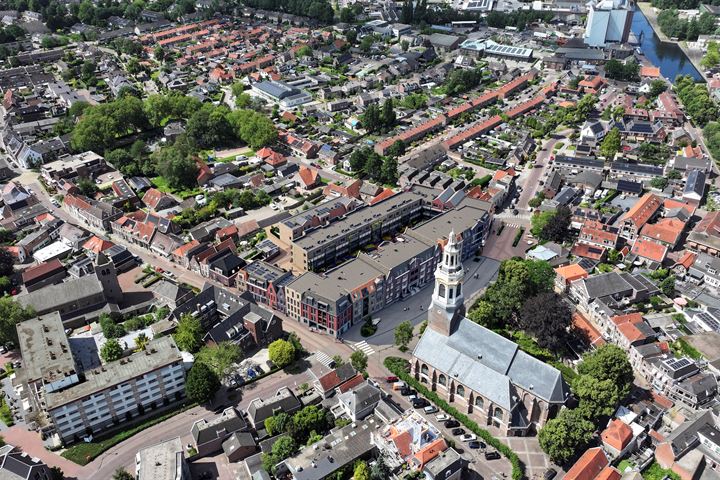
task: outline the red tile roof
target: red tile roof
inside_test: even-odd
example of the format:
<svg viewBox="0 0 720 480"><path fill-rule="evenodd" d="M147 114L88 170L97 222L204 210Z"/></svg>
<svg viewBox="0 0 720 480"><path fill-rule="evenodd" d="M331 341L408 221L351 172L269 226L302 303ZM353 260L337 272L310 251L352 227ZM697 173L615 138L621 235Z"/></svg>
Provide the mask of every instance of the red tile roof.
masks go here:
<svg viewBox="0 0 720 480"><path fill-rule="evenodd" d="M642 236L672 245L675 245L684 231L686 226L686 223L676 218L663 218L654 224L648 224L644 225L640 232Z"/></svg>
<svg viewBox="0 0 720 480"><path fill-rule="evenodd" d="M682 265L686 270L690 268L694 263L698 255L690 251L686 251L677 261L674 266Z"/></svg>
<svg viewBox="0 0 720 480"><path fill-rule="evenodd" d="M643 77L659 78L660 76L660 70L658 67L650 66L642 66L640 69L640 76Z"/></svg>
<svg viewBox="0 0 720 480"><path fill-rule="evenodd" d="M22 281L24 285L47 275L52 274L65 269L62 263L57 259L54 259L47 262L41 263L25 270L22 274Z"/></svg>
<svg viewBox="0 0 720 480"><path fill-rule="evenodd" d="M637 201L623 217L623 219L631 222L639 229L648 222L663 204L662 198L652 193L647 193Z"/></svg>
<svg viewBox="0 0 720 480"><path fill-rule="evenodd" d="M300 179L305 187L311 187L317 184L319 180L319 174L317 170L306 166L301 166L298 173Z"/></svg>
<svg viewBox="0 0 720 480"><path fill-rule="evenodd" d="M601 436L603 443L618 451L621 451L629 444L633 437L632 429L625 423L618 419L613 419L608 426L601 434Z"/></svg>
<svg viewBox="0 0 720 480"><path fill-rule="evenodd" d="M565 480L594 480L608 464L608 460L604 453L600 447L595 447L587 450L570 469L565 476Z"/></svg>
<svg viewBox="0 0 720 480"><path fill-rule="evenodd" d="M562 277L566 283L568 283L580 279L588 277L588 273L578 264L571 264L564 266L558 267L554 269L556 275Z"/></svg>
<svg viewBox="0 0 720 480"><path fill-rule="evenodd" d="M94 236L83 244L83 249L91 251L96 254L108 249L115 245L110 241L102 239L96 236Z"/></svg>
<svg viewBox="0 0 720 480"><path fill-rule="evenodd" d="M374 205L388 198L392 197L395 193L394 191L388 188L386 188L379 194L372 199L370 200L369 205Z"/></svg>
<svg viewBox="0 0 720 480"><path fill-rule="evenodd" d="M642 258L661 263L665 260L667 253L667 247L661 244L645 238L637 238L635 241L631 250L632 253Z"/></svg>
<svg viewBox="0 0 720 480"><path fill-rule="evenodd" d="M576 256L587 258L595 260L600 260L604 257L606 249L602 247L589 245L585 244L576 243L571 250L571 253Z"/></svg>
<svg viewBox="0 0 720 480"><path fill-rule="evenodd" d="M588 342L594 347L599 347L606 344L606 342L598 330L582 315L576 312L572 318L572 323L575 328L583 332L587 338Z"/></svg>

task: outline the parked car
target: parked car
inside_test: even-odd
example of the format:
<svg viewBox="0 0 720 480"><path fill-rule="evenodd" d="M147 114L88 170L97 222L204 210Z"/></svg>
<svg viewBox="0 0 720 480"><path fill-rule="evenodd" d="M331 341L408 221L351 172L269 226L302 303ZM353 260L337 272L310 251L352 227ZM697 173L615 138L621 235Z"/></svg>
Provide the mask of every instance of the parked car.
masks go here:
<svg viewBox="0 0 720 480"><path fill-rule="evenodd" d="M476 441L471 441L470 443L469 441L468 447L471 449L478 449L481 447L480 442Z"/></svg>
<svg viewBox="0 0 720 480"><path fill-rule="evenodd" d="M471 433L469 434L465 434L461 436L460 435L460 440L464 442L469 441L473 441L477 439L476 435Z"/></svg>
<svg viewBox="0 0 720 480"><path fill-rule="evenodd" d="M485 454L484 455L486 460L495 460L500 458L500 454L496 451L492 451L490 452L485 452Z"/></svg>
<svg viewBox="0 0 720 480"><path fill-rule="evenodd" d="M454 428L459 427L460 423L456 420L448 419L444 424L445 427L448 428Z"/></svg>
<svg viewBox="0 0 720 480"><path fill-rule="evenodd" d="M464 435L465 434L465 430L462 428L454 428L451 433L456 436Z"/></svg>
<svg viewBox="0 0 720 480"><path fill-rule="evenodd" d="M427 405L429 406L424 407L424 411L426 414L430 414L435 413L438 411L437 407L436 407L432 405Z"/></svg>
<svg viewBox="0 0 720 480"><path fill-rule="evenodd" d="M386 382L389 383L393 383L398 381L398 377L396 376L390 376L386 377Z"/></svg>
<svg viewBox="0 0 720 480"><path fill-rule="evenodd" d="M416 398L413 402L413 407L416 409L427 407L429 404L429 402L423 398Z"/></svg>
<svg viewBox="0 0 720 480"><path fill-rule="evenodd" d="M555 469L551 468L550 468L546 470L543 475L544 480L551 480L557 475L557 471Z"/></svg>
<svg viewBox="0 0 720 480"><path fill-rule="evenodd" d="M445 421L450 419L450 417L446 414L442 413L444 414L439 414L435 417L437 421Z"/></svg>

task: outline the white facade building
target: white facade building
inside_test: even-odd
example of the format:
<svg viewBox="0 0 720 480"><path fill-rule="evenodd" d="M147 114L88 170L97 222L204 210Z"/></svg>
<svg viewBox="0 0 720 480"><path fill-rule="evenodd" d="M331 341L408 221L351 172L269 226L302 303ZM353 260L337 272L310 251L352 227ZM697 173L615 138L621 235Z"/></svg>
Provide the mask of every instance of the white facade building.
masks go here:
<svg viewBox="0 0 720 480"><path fill-rule="evenodd" d="M84 437L115 426L179 400L184 397L185 373L182 356L172 337L161 337L148 343L145 350L124 358L84 372L85 380L66 389L46 394L46 403L47 413L51 420L57 434L64 443L73 443Z"/></svg>
<svg viewBox="0 0 720 480"><path fill-rule="evenodd" d="M619 43L626 42L630 31L633 13L633 4L632 0L591 0L588 4L588 11L586 29L584 35L584 40L587 45L594 47L603 47L608 43Z"/></svg>

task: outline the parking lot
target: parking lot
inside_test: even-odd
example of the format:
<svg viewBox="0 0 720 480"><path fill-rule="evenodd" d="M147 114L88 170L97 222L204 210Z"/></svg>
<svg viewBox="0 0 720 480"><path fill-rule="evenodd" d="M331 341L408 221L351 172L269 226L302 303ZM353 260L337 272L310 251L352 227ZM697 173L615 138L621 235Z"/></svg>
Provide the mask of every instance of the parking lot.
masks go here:
<svg viewBox="0 0 720 480"><path fill-rule="evenodd" d="M226 385L229 388L236 388L244 384L245 382L265 373L267 373L270 369L268 350L263 348L251 357L243 359L240 364L236 365L235 373L227 378Z"/></svg>
<svg viewBox="0 0 720 480"><path fill-rule="evenodd" d="M482 444L477 445L481 448L473 449L469 448L469 441L461 441L461 435L453 435L453 429L462 428L464 433L469 433L466 428L462 427L445 426L445 420L438 421L437 416L443 412L426 413L422 407L415 410L427 421L437 427L449 444L455 448L468 463L469 471L477 473L482 479L494 479L511 478L512 467L509 461L503 457L493 460L486 460L485 452L492 456L492 452L497 452L491 447L482 448ZM392 390L392 385L386 383L386 379L376 379L383 390L390 393L390 397L402 410L413 409L408 396L401 395L400 391ZM492 428L483 426L492 434L496 435Z"/></svg>

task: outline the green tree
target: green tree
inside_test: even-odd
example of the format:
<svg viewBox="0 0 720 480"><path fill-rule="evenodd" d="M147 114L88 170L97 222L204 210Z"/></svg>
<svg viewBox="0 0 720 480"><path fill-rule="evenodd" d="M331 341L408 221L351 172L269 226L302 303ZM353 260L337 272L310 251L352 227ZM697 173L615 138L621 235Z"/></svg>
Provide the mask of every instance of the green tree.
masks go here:
<svg viewBox="0 0 720 480"><path fill-rule="evenodd" d="M98 191L97 185L90 179L86 177L81 177L77 180L76 185L82 194L89 197L93 197Z"/></svg>
<svg viewBox="0 0 720 480"><path fill-rule="evenodd" d="M563 409L557 417L548 421L538 434L539 443L543 451L550 456L551 460L559 464L564 464L586 448L592 439L595 428L592 422L587 421L577 410Z"/></svg>
<svg viewBox="0 0 720 480"><path fill-rule="evenodd" d="M390 98L384 102L382 109L380 121L382 126L382 131L386 132L390 130L395 126L396 122L396 115L394 109L393 100Z"/></svg>
<svg viewBox="0 0 720 480"><path fill-rule="evenodd" d="M264 424L265 428L270 436L274 436L288 431L288 428L292 421L292 418L287 413L283 412L279 412L274 415L265 419Z"/></svg>
<svg viewBox="0 0 720 480"><path fill-rule="evenodd" d="M286 435L280 438L274 443L270 452L264 453L262 455L262 464L264 469L274 475L276 472L276 468L277 464L288 458L296 451L297 447L295 442L291 437Z"/></svg>
<svg viewBox="0 0 720 480"><path fill-rule="evenodd" d="M606 158L610 159L614 158L615 154L620 151L621 147L621 138L619 130L615 127L608 132L602 141L600 148L600 154Z"/></svg>
<svg viewBox="0 0 720 480"><path fill-rule="evenodd" d="M559 295L554 292L543 292L536 296L529 298L524 304L518 316L518 323L520 328L534 336L541 347L557 352L565 348L571 323L572 315L568 306Z"/></svg>
<svg viewBox="0 0 720 480"><path fill-rule="evenodd" d="M654 188L661 190L662 190L667 187L668 183L668 179L665 177L656 177L651 180L650 185Z"/></svg>
<svg viewBox="0 0 720 480"><path fill-rule="evenodd" d="M0 249L0 276L9 276L13 274L14 268L15 258L10 254L8 250L4 249Z"/></svg>
<svg viewBox="0 0 720 480"><path fill-rule="evenodd" d="M601 380L589 375L579 375L573 383L573 392L579 400L578 410L582 415L586 419L594 422L603 416L610 416L615 410L620 400L617 389L610 379Z"/></svg>
<svg viewBox="0 0 720 480"><path fill-rule="evenodd" d="M304 45L298 49L296 53L296 57L310 57L313 55L313 51L311 47L307 45Z"/></svg>
<svg viewBox="0 0 720 480"><path fill-rule="evenodd" d="M107 339L103 345L100 350L100 355L104 362L108 363L117 360L121 357L123 353L123 349L120 345L117 339Z"/></svg>
<svg viewBox="0 0 720 480"><path fill-rule="evenodd" d="M368 363L368 357L364 352L360 350L356 350L351 354L350 359L351 364L357 371L362 372L366 370Z"/></svg>
<svg viewBox="0 0 720 480"><path fill-rule="evenodd" d="M355 463L353 474L353 480L371 480L371 473L370 469L365 461L360 460Z"/></svg>
<svg viewBox="0 0 720 480"><path fill-rule="evenodd" d="M384 184L392 185L396 185L398 178L398 166L397 161L393 156L388 156L383 159L381 169L381 179Z"/></svg>
<svg viewBox="0 0 720 480"><path fill-rule="evenodd" d="M21 322L29 319L34 316L34 310L30 307L26 308L14 301L13 297L5 296L0 298L0 345L4 345L9 342L13 342L16 346L18 343L18 339L16 325Z"/></svg>
<svg viewBox="0 0 720 480"><path fill-rule="evenodd" d="M214 396L216 392L220 389L221 385L220 381L216 374L204 363L195 363L188 373L186 380L185 387L187 396L193 401L202 404L209 402Z"/></svg>
<svg viewBox="0 0 720 480"><path fill-rule="evenodd" d="M203 346L196 355L195 361L206 364L221 380L227 378L232 371L233 365L240 361L242 357L242 350L239 345L227 341L211 346Z"/></svg>
<svg viewBox="0 0 720 480"><path fill-rule="evenodd" d="M174 335L175 342L180 349L191 353L195 353L199 351L203 343L202 338L204 333L199 319L187 313L182 315L178 322L178 326Z"/></svg>
<svg viewBox="0 0 720 480"><path fill-rule="evenodd" d="M66 478L65 477L64 473L60 467L55 466L50 468L50 473L49 480L63 480Z"/></svg>
<svg viewBox="0 0 720 480"><path fill-rule="evenodd" d="M157 166L157 170L172 188L180 189L193 186L197 184L197 176L198 168L195 161L191 157L187 155L179 148L174 145L159 149L153 155Z"/></svg>
<svg viewBox="0 0 720 480"><path fill-rule="evenodd" d="M545 227L554 216L556 211L549 210L549 211L540 212L539 214L536 214L531 217L531 232L533 236L537 237L541 237L542 232Z"/></svg>
<svg viewBox="0 0 720 480"><path fill-rule="evenodd" d="M189 141L193 144L200 148L212 148L224 145L233 137L233 130L227 116L229 113L225 107L216 107L211 104L205 104L189 118L186 127L186 133Z"/></svg>
<svg viewBox="0 0 720 480"><path fill-rule="evenodd" d="M136 348L136 351L140 352L145 350L147 345L149 341L149 339L146 334L141 332L134 340Z"/></svg>
<svg viewBox="0 0 720 480"><path fill-rule="evenodd" d="M565 206L560 206L547 221L540 231L540 239L561 243L566 240L570 233L572 214L569 208Z"/></svg>
<svg viewBox="0 0 720 480"><path fill-rule="evenodd" d="M633 371L625 351L616 345L609 344L600 347L591 353L584 356L582 361L578 366L578 373L581 375L589 375L601 381L608 380L617 388L618 398L621 399L628 395L634 378Z"/></svg>
<svg viewBox="0 0 720 480"><path fill-rule="evenodd" d="M289 433L297 444L305 444L312 431L325 431L328 426L328 420L327 416L328 412L324 409L316 405L309 405L294 414L292 418L292 422L289 428Z"/></svg>
<svg viewBox="0 0 720 480"><path fill-rule="evenodd" d="M398 346L401 351L405 351L413 336L413 329L412 324L408 321L404 321L397 325L395 329L395 345Z"/></svg>
<svg viewBox="0 0 720 480"><path fill-rule="evenodd" d="M282 368L292 363L295 358L295 349L291 343L282 339L278 339L271 343L268 348L269 359L278 367Z"/></svg>
<svg viewBox="0 0 720 480"><path fill-rule="evenodd" d="M134 476L122 468L118 468L114 473L112 479L113 480L134 480Z"/></svg>

